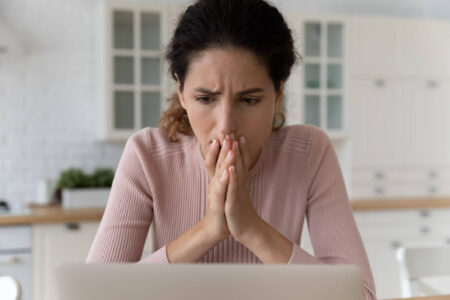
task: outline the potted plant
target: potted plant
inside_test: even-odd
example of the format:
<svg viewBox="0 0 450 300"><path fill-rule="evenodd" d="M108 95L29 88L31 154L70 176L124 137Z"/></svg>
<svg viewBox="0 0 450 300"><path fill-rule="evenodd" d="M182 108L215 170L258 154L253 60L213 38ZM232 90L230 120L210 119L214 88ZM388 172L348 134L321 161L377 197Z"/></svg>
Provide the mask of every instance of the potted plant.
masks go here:
<svg viewBox="0 0 450 300"><path fill-rule="evenodd" d="M97 168L92 175L85 174L80 168L71 168L61 172L57 185L62 192L62 207L68 208L105 207L108 199L114 176L114 171L109 168Z"/></svg>

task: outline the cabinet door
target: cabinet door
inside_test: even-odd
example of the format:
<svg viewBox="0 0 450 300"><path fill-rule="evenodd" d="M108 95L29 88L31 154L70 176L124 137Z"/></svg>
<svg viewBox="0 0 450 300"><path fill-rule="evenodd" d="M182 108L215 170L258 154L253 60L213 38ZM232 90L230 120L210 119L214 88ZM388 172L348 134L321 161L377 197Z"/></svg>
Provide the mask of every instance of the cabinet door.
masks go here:
<svg viewBox="0 0 450 300"><path fill-rule="evenodd" d="M399 81L399 95L403 112L402 127L403 136L402 145L402 154L406 165L441 165L450 162L448 148L449 150L450 130L449 122L450 114L450 85L444 81L430 80L411 79Z"/></svg>
<svg viewBox="0 0 450 300"><path fill-rule="evenodd" d="M370 166L380 167L381 166L392 166L401 164L400 142L399 138L402 134L400 128L401 110L400 101L398 100L396 87L389 81L385 79L358 79L354 78L350 84L350 94L349 99L350 105L349 128L350 135L352 139L353 167Z"/></svg>
<svg viewBox="0 0 450 300"><path fill-rule="evenodd" d="M33 229L33 283L35 300L56 300L57 298L55 281L54 276L55 269L58 265L68 263L83 263L85 262L99 225L99 222L83 222L81 223L55 224L35 225Z"/></svg>
<svg viewBox="0 0 450 300"><path fill-rule="evenodd" d="M429 20L422 20L406 19L399 22L398 31L397 73L401 75L423 75L448 76L450 73L450 26L448 22Z"/></svg>
<svg viewBox="0 0 450 300"><path fill-rule="evenodd" d="M349 51L350 69L350 74L369 75L375 74L386 75L394 74L395 66L396 32L397 20L393 18L384 18L363 17L359 18L354 18L350 27L350 47Z"/></svg>

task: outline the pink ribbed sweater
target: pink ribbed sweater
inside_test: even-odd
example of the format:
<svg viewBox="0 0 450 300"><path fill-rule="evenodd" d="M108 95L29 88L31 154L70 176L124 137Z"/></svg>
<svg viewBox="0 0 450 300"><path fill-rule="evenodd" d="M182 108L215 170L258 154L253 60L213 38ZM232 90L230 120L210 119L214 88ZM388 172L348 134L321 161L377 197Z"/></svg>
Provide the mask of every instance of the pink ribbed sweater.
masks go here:
<svg viewBox="0 0 450 300"><path fill-rule="evenodd" d="M261 155L248 174L250 196L257 212L264 220L291 241L294 247L288 264L354 264L360 266L364 273L364 291L366 300L375 299L374 283L365 250L353 217L342 175L334 149L326 133L317 127L306 125L290 125L272 133L263 145ZM157 128L144 128L131 136L128 140L118 166L107 205L96 236L87 258L87 263L114 262L167 263L166 244L177 238L201 220L205 213L209 178L196 136L179 135L180 141L173 143ZM207 263L262 263L255 255L231 236L207 252L200 262ZM315 256L303 250L300 246L302 227L306 217ZM154 252L141 260L142 252L151 222L154 226L153 245Z"/></svg>

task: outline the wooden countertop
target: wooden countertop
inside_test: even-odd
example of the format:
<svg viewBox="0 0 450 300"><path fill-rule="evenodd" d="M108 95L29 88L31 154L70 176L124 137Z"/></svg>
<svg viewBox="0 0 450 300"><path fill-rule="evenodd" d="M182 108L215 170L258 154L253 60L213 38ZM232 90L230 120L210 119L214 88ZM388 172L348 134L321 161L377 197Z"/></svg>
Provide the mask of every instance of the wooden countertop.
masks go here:
<svg viewBox="0 0 450 300"><path fill-rule="evenodd" d="M450 208L450 197L425 197L421 198L409 198L375 199L352 199L351 201L352 209L355 211L362 211L385 210L413 209L432 208Z"/></svg>
<svg viewBox="0 0 450 300"><path fill-rule="evenodd" d="M22 213L17 213L10 215L0 215L0 225L27 225L47 223L61 223L85 221L100 221L104 212L104 208L67 209L58 204L53 205L39 206L30 205L29 210Z"/></svg>
<svg viewBox="0 0 450 300"><path fill-rule="evenodd" d="M0 215L0 226L27 224L60 223L87 221L100 221L103 215L104 208L68 209L61 208L62 205L54 204L52 205L42 206L30 205L28 210L18 214L6 215ZM445 198L436 198L380 199L352 199L351 203L353 211L365 211L388 210L410 209L433 208L450 208L450 197Z"/></svg>
<svg viewBox="0 0 450 300"><path fill-rule="evenodd" d="M440 295L438 296L433 296L421 297L407 298L389 299L384 299L387 300L450 300L450 295Z"/></svg>

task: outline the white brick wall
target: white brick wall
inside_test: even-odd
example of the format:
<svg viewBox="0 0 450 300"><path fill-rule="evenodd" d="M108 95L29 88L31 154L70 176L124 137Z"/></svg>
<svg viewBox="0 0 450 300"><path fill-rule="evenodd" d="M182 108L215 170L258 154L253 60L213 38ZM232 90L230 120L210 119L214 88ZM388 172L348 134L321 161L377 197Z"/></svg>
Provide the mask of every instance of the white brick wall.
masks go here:
<svg viewBox="0 0 450 300"><path fill-rule="evenodd" d="M0 17L14 34L23 49L23 54L12 53L6 57L0 55L0 197L16 203L26 203L34 201L37 190L38 179L45 177L57 178L62 170L71 167L79 167L90 173L97 167L116 167L123 149L124 143L108 143L97 141L97 135L101 110L101 100L98 96L100 85L99 71L100 47L97 37L100 31L100 21L98 17L98 9L99 1L83 0L60 1L56 0L25 0L13 1L5 0L0 5Z"/></svg>

